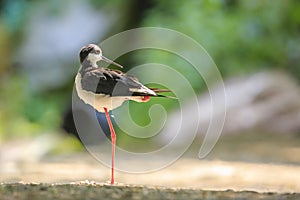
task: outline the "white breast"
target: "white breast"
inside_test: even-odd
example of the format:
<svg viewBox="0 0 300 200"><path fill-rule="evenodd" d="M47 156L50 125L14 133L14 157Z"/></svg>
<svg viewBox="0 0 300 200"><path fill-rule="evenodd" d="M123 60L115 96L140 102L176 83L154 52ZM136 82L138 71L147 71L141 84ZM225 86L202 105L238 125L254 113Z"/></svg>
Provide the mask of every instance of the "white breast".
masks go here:
<svg viewBox="0 0 300 200"><path fill-rule="evenodd" d="M110 110L114 109L122 105L124 101L131 99L130 97L122 97L124 96L116 97L112 97L108 95L102 94L94 94L93 92L87 91L82 89L81 80L81 75L78 73L75 79L75 84L77 93L80 99L84 101L85 103L90 105L100 112L104 112L104 107Z"/></svg>

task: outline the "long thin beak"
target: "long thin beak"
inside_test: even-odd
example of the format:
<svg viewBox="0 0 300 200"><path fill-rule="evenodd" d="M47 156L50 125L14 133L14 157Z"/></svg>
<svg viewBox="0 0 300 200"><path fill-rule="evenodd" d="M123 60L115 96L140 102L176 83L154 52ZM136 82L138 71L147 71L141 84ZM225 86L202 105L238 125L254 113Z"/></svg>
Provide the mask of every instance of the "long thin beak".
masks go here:
<svg viewBox="0 0 300 200"><path fill-rule="evenodd" d="M118 67L123 68L123 66L115 62L114 62L111 60L103 56L101 56L102 60L110 64L112 64Z"/></svg>

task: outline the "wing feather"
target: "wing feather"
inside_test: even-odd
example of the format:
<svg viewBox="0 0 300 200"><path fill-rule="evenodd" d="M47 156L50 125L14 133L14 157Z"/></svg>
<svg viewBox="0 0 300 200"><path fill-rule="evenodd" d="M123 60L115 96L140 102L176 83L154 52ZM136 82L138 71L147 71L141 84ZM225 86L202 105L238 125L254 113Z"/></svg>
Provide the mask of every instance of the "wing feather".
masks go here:
<svg viewBox="0 0 300 200"><path fill-rule="evenodd" d="M122 72L118 70L99 68L91 68L83 73L81 81L82 88L87 91L93 92L97 94L106 94L112 96L156 96L156 93L139 82L137 80L135 77L127 75Z"/></svg>

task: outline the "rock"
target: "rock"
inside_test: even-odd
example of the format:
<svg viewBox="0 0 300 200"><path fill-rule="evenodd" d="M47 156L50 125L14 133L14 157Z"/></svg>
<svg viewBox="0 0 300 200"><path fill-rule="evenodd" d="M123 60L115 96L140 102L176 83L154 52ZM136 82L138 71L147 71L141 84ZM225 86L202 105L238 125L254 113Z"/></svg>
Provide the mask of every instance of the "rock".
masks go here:
<svg viewBox="0 0 300 200"><path fill-rule="evenodd" d="M266 133L272 133L295 134L300 133L300 88L296 81L290 76L283 72L276 72L264 71L248 76L235 77L225 81L226 105L226 116L223 129L222 134L250 132L252 131ZM189 127L194 127L190 124L200 123L197 131L199 136L205 134L209 127L210 123L213 108L216 116L222 116L222 110L218 109L218 105L211 107L211 98L209 92L199 96L197 104L189 102L182 106L180 110L175 112L169 116L170 126L165 127L165 131L157 141L169 142L174 136L175 129L171 127L178 127L179 123L184 133L179 134L180 139L176 140L181 143L195 131ZM221 95L223 88L217 85L212 92ZM186 120L182 117L182 109L191 117ZM199 111L199 115L195 114L198 106ZM224 122L220 119L220 123Z"/></svg>
<svg viewBox="0 0 300 200"><path fill-rule="evenodd" d="M300 193L261 193L250 191L235 191L231 190L221 191L214 191L194 189L175 188L153 187L138 185L116 185L112 186L107 184L102 183L98 184L86 182L82 182L75 184L42 184L30 183L0 184L0 195L3 200L14 199L29 199L33 200L40 199L63 199L67 200L86 199L141 199L145 200L152 199L201 199L205 200L222 199L259 199L263 200L272 199L300 199Z"/></svg>
<svg viewBox="0 0 300 200"><path fill-rule="evenodd" d="M292 77L282 72L261 72L248 77L241 77L230 80L225 83L227 98L227 119L224 128L224 133L236 133L251 130L259 130L263 132L294 134L300 132L300 87Z"/></svg>

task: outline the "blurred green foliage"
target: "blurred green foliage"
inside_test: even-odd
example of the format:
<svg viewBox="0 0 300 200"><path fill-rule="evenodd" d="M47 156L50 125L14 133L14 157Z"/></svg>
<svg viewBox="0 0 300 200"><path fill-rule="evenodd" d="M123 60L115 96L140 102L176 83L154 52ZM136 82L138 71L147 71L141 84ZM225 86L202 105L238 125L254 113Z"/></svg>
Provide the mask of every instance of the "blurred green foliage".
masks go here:
<svg viewBox="0 0 300 200"><path fill-rule="evenodd" d="M274 68L285 69L295 76L300 80L300 11L300 1L294 0L251 0L247 1L229 0L214 0L206 1L202 0L180 1L161 1L157 0L154 8L148 11L143 24L145 26L159 26L174 29L186 34L199 42L208 52L212 56L223 76L231 76L237 73L247 73L266 68ZM146 61L155 60L160 57L156 53L151 57ZM172 60L168 60L169 64L172 65Z"/></svg>
<svg viewBox="0 0 300 200"><path fill-rule="evenodd" d="M232 76L242 73L251 73L263 69L280 69L288 71L300 80L300 0L250 0L246 1L230 0L200 0L178 1L168 0L164 1L156 0L147 0L147 6L141 11L138 6L133 7L140 0L122 1L103 1L92 0L88 2L98 10L109 9L111 14L121 15L124 21L135 18L130 16L139 16L138 21L131 24L138 24L142 26L158 26L177 30L191 37L203 45L216 63L224 77ZM27 86L27 78L22 72L21 68L15 66L13 59L13 52L18 49L25 37L23 32L27 17L32 10L30 5L40 1L11 1L3 1L1 5L0 32L0 92L1 96L0 103L0 141L7 138L33 135L50 130L57 130L61 123L61 119L71 93L72 83L61 88L36 92L30 90ZM131 62L148 63L153 62L182 67L177 68L182 74L191 77L190 81L196 91L203 89L203 85L199 84L199 76L193 76L194 71L186 62L173 55L160 51L146 50L136 54ZM129 22L125 22L120 19L112 28L113 30L129 28ZM139 105L139 109L131 110L137 116L143 116L143 110L147 110L152 104ZM149 124L149 116L143 118L137 117L134 119L141 125ZM168 100L160 100L168 109L177 104L165 102ZM52 5L62 1L47 1ZM153 100L153 105L159 100ZM57 14L64 11L61 9Z"/></svg>

